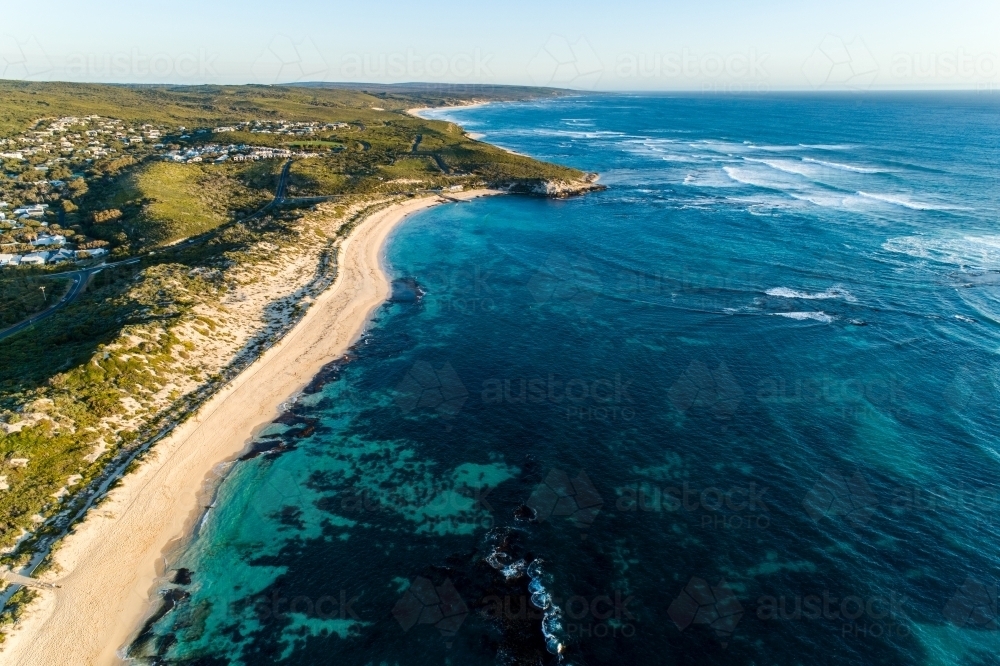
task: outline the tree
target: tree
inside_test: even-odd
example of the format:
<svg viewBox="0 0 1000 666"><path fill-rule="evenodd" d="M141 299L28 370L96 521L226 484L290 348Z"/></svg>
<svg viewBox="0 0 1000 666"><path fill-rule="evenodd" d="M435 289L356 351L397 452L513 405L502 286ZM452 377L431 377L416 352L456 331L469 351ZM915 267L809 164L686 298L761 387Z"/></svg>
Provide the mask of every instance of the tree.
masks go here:
<svg viewBox="0 0 1000 666"><path fill-rule="evenodd" d="M62 206L63 210L67 213L72 213L78 210L78 206L69 200L62 200Z"/></svg>
<svg viewBox="0 0 1000 666"><path fill-rule="evenodd" d="M68 185L71 193L71 196L75 198L84 195L88 190L86 182L83 178L77 178L70 181Z"/></svg>
<svg viewBox="0 0 1000 666"><path fill-rule="evenodd" d="M64 165L60 164L52 168L49 172L49 178L53 180L62 180L64 181L68 179L72 176L72 172Z"/></svg>

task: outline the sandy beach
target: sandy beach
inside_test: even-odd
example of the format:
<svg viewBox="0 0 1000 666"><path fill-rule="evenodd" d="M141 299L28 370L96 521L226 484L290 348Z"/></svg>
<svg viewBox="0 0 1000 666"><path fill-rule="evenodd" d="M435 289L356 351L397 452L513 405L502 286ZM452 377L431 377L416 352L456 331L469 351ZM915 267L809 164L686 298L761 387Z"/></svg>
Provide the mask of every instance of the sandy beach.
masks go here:
<svg viewBox="0 0 1000 666"><path fill-rule="evenodd" d="M492 102L478 101L473 101L464 103L441 107L420 107L408 109L406 113L415 117L424 118L426 117L420 114L427 111L434 111L454 109L466 109L486 106Z"/></svg>
<svg viewBox="0 0 1000 666"><path fill-rule="evenodd" d="M215 476L215 467L240 455L256 431L279 415L280 406L305 386L323 365L342 355L361 334L373 311L388 297L390 285L381 265L382 248L390 232L408 215L443 201L435 196L400 203L368 217L341 243L338 275L333 285L318 298L301 322L278 343L216 395L200 411L152 449L138 469L124 478L119 486L65 540L54 556L54 572L40 576L41 580L59 585L59 589L41 591L17 629L10 634L0 653L0 662L14 666L104 665L122 663L118 652L133 636L151 610L151 596L165 570L165 555L184 542L204 509L205 487ZM451 198L468 199L497 192L481 190L448 194Z"/></svg>

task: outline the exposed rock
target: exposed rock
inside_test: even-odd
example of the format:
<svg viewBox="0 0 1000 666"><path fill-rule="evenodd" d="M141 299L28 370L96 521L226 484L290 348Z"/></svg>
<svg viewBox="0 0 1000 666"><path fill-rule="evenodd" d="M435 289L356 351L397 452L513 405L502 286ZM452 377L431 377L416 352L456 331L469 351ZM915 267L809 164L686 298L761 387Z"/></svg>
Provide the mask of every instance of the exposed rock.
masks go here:
<svg viewBox="0 0 1000 666"><path fill-rule="evenodd" d="M598 174L590 173L581 179L572 181L554 180L536 180L522 181L509 185L507 189L512 193L517 193L554 198L564 198L607 189L605 185L597 184Z"/></svg>

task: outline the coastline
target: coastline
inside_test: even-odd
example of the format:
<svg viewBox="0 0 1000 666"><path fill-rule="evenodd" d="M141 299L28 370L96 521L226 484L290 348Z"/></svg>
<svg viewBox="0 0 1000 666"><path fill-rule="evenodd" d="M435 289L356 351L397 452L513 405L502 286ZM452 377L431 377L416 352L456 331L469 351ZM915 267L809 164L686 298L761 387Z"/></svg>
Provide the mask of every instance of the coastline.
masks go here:
<svg viewBox="0 0 1000 666"><path fill-rule="evenodd" d="M462 109L467 109L485 106L491 103L487 101L471 101L466 103L437 107L419 107L407 109L406 114L423 119L428 119L421 115L420 112L433 110Z"/></svg>
<svg viewBox="0 0 1000 666"><path fill-rule="evenodd" d="M270 349L207 402L196 414L154 447L136 470L123 477L120 484L67 536L52 556L55 567L38 579L60 588L40 591L16 629L9 634L0 654L6 664L120 664L119 649L130 642L156 604L154 592L165 571L165 557L188 541L202 513L206 487L218 479L217 468L241 454L255 433L280 414L280 406L302 389L324 365L342 355L360 335L372 314L387 298L391 285L381 263L386 238L408 215L445 201L434 195L392 205L365 218L340 245L337 277L333 285L319 297L300 322ZM451 198L464 200L500 193L494 189L452 193Z"/></svg>

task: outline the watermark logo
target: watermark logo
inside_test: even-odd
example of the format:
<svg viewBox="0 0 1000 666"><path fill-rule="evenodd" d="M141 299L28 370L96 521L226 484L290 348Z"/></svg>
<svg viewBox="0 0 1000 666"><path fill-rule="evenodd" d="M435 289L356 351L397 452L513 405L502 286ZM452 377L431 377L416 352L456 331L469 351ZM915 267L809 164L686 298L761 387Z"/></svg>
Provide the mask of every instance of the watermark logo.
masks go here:
<svg viewBox="0 0 1000 666"><path fill-rule="evenodd" d="M707 624L714 630L723 648L727 647L729 639L733 634L744 613L744 609L738 599L725 581L721 579L715 587L711 587L703 578L692 577L685 587L669 606L668 614L679 630L683 631L692 624Z"/></svg>
<svg viewBox="0 0 1000 666"><path fill-rule="evenodd" d="M215 61L219 58L219 53L199 49L197 53L189 52L174 54L164 52L154 53L145 52L134 47L130 52L100 53L75 53L66 58L65 73L75 77L108 78L120 80L141 80L159 82L197 78L203 79L216 77Z"/></svg>
<svg viewBox="0 0 1000 666"><path fill-rule="evenodd" d="M263 622L272 618L282 620L293 614L298 614L322 620L330 620L334 619L362 621L352 606L359 600L359 596L355 595L348 599L348 591L340 590L339 599L330 595L324 595L315 599L309 596L302 595L289 599L275 590L270 596L261 595L252 600L255 615L259 621Z"/></svg>
<svg viewBox="0 0 1000 666"><path fill-rule="evenodd" d="M548 373L547 376L504 378L491 378L483 381L481 395L483 404L531 405L549 405L564 409L566 420L615 422L620 421L631 421L636 415L631 394L632 379L624 379L620 373L595 377L574 377L566 380L556 373Z"/></svg>
<svg viewBox="0 0 1000 666"><path fill-rule="evenodd" d="M815 88L838 88L867 89L873 84L879 72L879 65L861 37L856 37L849 43L834 35L827 35L803 64L802 71L809 83Z"/></svg>
<svg viewBox="0 0 1000 666"><path fill-rule="evenodd" d="M490 64L495 54L482 52L479 48L469 52L460 52L449 54L438 52L423 54L417 52L413 49L408 49L405 54L401 52L379 53L348 53L341 58L339 70L341 76L348 79L373 80L387 77L392 79L450 81L467 79L488 80L494 76ZM452 84L441 83L439 90L446 91ZM475 84L453 84L457 86L475 86ZM467 93L475 91L466 88L462 89Z"/></svg>
<svg viewBox="0 0 1000 666"><path fill-rule="evenodd" d="M969 627L988 630L998 630L998 589L996 585L987 586L969 576L943 609L943 616L950 622L961 627Z"/></svg>
<svg viewBox="0 0 1000 666"><path fill-rule="evenodd" d="M803 506L811 519L818 522L825 517L843 517L854 527L864 526L875 512L879 502L864 477L858 472L849 478L832 469L827 469L822 476L803 499Z"/></svg>
<svg viewBox="0 0 1000 666"><path fill-rule="evenodd" d="M52 72L53 68L52 62L36 38L18 39L10 35L0 35L0 78L7 79L30 79L42 77Z"/></svg>
<svg viewBox="0 0 1000 666"><path fill-rule="evenodd" d="M551 470L544 481L536 486L527 502L528 506L534 510L539 521L550 520L554 517L568 517L579 528L584 529L593 524L603 505L603 499L582 469L572 481L567 474L560 470Z"/></svg>
<svg viewBox="0 0 1000 666"><path fill-rule="evenodd" d="M768 72L764 66L770 55L751 48L748 52L716 53L697 53L685 48L678 52L660 53L624 53L617 57L614 72L619 79L666 79L676 81L682 79L702 81L705 91L719 89L736 91L745 90L765 91Z"/></svg>
<svg viewBox="0 0 1000 666"><path fill-rule="evenodd" d="M686 370L669 389L668 396L671 403L682 413L693 409L710 411L719 420L727 420L735 414L743 397L743 391L723 361L712 371L700 361L692 361Z"/></svg>
<svg viewBox="0 0 1000 666"><path fill-rule="evenodd" d="M397 405L405 412L410 412L417 408L432 409L443 416L452 417L458 414L468 397L468 391L449 362L436 369L429 362L417 361L396 388L397 393L396 398Z"/></svg>
<svg viewBox="0 0 1000 666"><path fill-rule="evenodd" d="M251 72L258 83L268 84L289 83L324 79L329 67L315 43L308 37L295 41L289 35L276 35L270 42L267 47L251 65Z"/></svg>
<svg viewBox="0 0 1000 666"><path fill-rule="evenodd" d="M936 53L897 53L893 55L890 67L890 74L894 79L953 81L957 79L967 82L971 80L980 83L988 82L996 77L1000 69L997 55L993 53L968 53L961 48L954 52Z"/></svg>
<svg viewBox="0 0 1000 666"><path fill-rule="evenodd" d="M603 72L603 66L599 58L587 40L581 37L572 43L565 37L560 35L552 35L529 63L527 69L529 76L536 85L567 87L579 89L591 89L596 86Z"/></svg>
<svg viewBox="0 0 1000 666"><path fill-rule="evenodd" d="M601 288L600 278L587 259L581 255L571 258L559 253L552 253L547 258L542 267L530 278L527 287L535 301L541 304L558 301L566 302L579 306L586 306L592 303Z"/></svg>
<svg viewBox="0 0 1000 666"><path fill-rule="evenodd" d="M618 499L616 503L617 510L624 512L640 512L669 514L683 511L689 514L700 513L701 527L716 529L767 529L770 525L770 513L765 498L768 488L752 482L747 486L735 485L725 489L713 485L700 490L684 480L683 485L662 487L644 482L637 482L617 489Z"/></svg>
<svg viewBox="0 0 1000 666"><path fill-rule="evenodd" d="M778 595L763 595L757 599L756 616L760 621L823 621L832 625L839 625L841 638L870 639L905 637L910 634L909 619L904 607L908 599L893 592L888 596L854 595L836 596L828 589L814 594Z"/></svg>
<svg viewBox="0 0 1000 666"><path fill-rule="evenodd" d="M437 587L426 577L416 577L393 608L392 613L405 632L418 624L429 624L437 628L446 641L446 646L451 647L451 641L468 615L470 611L449 578Z"/></svg>
<svg viewBox="0 0 1000 666"><path fill-rule="evenodd" d="M967 367L960 368L946 388L944 394L945 402L958 412L967 414L971 412L981 413L994 410L997 403L998 391L993 379L1000 374L997 366L975 369Z"/></svg>
<svg viewBox="0 0 1000 666"><path fill-rule="evenodd" d="M774 405L816 404L835 410L844 418L865 418L877 414L887 414L904 415L908 409L907 395L903 384L895 374L884 377L875 375L845 378L820 375L806 375L797 377L771 376L760 380L757 385L756 397L759 402Z"/></svg>

